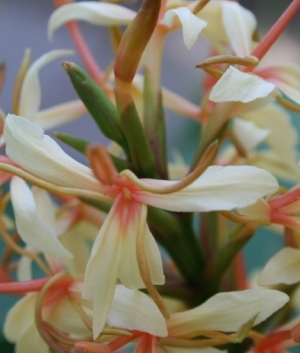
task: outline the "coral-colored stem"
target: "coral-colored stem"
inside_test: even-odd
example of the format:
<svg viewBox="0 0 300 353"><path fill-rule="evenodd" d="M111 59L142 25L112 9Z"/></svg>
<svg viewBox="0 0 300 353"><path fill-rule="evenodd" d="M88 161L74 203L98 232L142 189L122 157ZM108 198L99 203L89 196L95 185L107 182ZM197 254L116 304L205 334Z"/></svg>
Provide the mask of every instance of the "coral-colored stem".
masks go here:
<svg viewBox="0 0 300 353"><path fill-rule="evenodd" d="M243 254L241 253L242 252L238 253L234 260L234 267L236 282L238 291L239 290L243 290L248 288L248 286L246 272Z"/></svg>
<svg viewBox="0 0 300 353"><path fill-rule="evenodd" d="M300 8L300 0L294 0L278 20L273 26L262 40L253 51L251 55L256 57L261 60L275 42L295 15Z"/></svg>
<svg viewBox="0 0 300 353"><path fill-rule="evenodd" d="M70 33L77 50L80 55L82 60L90 75L96 83L101 87L103 79L103 74L99 66L90 50L85 41L79 28L77 23L74 21L69 21L66 25Z"/></svg>
<svg viewBox="0 0 300 353"><path fill-rule="evenodd" d="M107 344L112 352L122 347L128 343L134 340L139 336L141 335L141 332L135 331L131 332L133 333L132 336L120 336Z"/></svg>
<svg viewBox="0 0 300 353"><path fill-rule="evenodd" d="M272 209L277 209L283 207L296 201L300 200L300 189L298 188L293 190L292 190L285 194L274 199L269 201L269 204Z"/></svg>
<svg viewBox="0 0 300 353"><path fill-rule="evenodd" d="M44 277L44 278L26 281L19 282L1 283L0 284L0 293L6 293L17 294L31 292L36 292L40 291L47 281L49 281L50 277ZM68 286L72 281L71 279L67 278L62 278L53 284L52 288L55 288L60 289L60 288Z"/></svg>
<svg viewBox="0 0 300 353"><path fill-rule="evenodd" d="M267 336L259 342L260 343L256 346L254 351L257 353L261 353L270 352L270 349L274 348L279 344L287 340L291 340L291 330L285 330L283 331L279 331L271 334Z"/></svg>

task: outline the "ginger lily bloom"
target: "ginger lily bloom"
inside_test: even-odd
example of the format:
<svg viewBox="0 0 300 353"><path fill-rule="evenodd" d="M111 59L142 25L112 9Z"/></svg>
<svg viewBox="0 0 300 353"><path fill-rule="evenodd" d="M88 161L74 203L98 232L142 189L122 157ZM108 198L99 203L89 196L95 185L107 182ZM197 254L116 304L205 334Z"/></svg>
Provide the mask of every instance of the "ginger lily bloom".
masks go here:
<svg viewBox="0 0 300 353"><path fill-rule="evenodd" d="M86 109L80 100L76 100L64 103L42 110L40 110L41 99L42 93L40 85L39 74L40 70L52 61L65 56L73 54L73 51L67 50L53 50L40 57L29 66L31 53L27 50L25 53L22 66L20 70L19 76L24 74L24 78L19 77L20 91L16 89L13 105L13 111L39 124L44 129L48 129L71 121L85 114L86 113Z"/></svg>
<svg viewBox="0 0 300 353"><path fill-rule="evenodd" d="M101 228L92 250L91 256L87 266L83 294L85 298L92 299L94 307L94 318L93 323L94 337L98 336L104 325L113 295L117 278L128 288L141 288L155 284L164 284L164 278L159 251L146 222L147 212L147 205L175 212L199 212L215 210L229 210L254 203L258 198L276 191L278 187L276 179L266 171L250 166L230 167L210 166L199 178L193 175L180 182L161 180L139 179L131 172L127 170L118 175L106 161L101 162L102 158L96 155L91 161L96 161L93 170L74 160L59 147L54 140L44 134L41 128L23 117L8 115L5 122L4 134L7 147L6 151L8 156L26 171L2 164L1 168L17 174L35 183L58 193L66 193L114 202L109 214ZM94 169L98 179L93 174Z"/></svg>
<svg viewBox="0 0 300 353"><path fill-rule="evenodd" d="M4 334L8 341L16 344L16 353L21 353L25 351L32 352L38 351L44 353L50 352L50 347L55 349L59 352L66 351L62 348L67 344L73 346L76 341L89 341L90 337L92 314L89 307L90 303L81 299L82 283L67 278L59 278L53 285L45 290L45 288L52 278L41 288L39 293L31 292L19 300L9 311L6 318L4 328ZM166 323L162 315L151 299L145 294L139 291L128 289L121 285L117 285L114 294L111 307L109 311L105 333L118 334L118 329L135 330L157 336L163 337L167 335ZM80 315L76 307L80 307L84 315ZM6 284L2 284L3 292ZM18 288L18 282L13 285ZM41 322L36 322L38 316ZM40 315L35 315L36 310ZM56 277L61 276L57 273ZM143 319L147 316L147 320Z"/></svg>

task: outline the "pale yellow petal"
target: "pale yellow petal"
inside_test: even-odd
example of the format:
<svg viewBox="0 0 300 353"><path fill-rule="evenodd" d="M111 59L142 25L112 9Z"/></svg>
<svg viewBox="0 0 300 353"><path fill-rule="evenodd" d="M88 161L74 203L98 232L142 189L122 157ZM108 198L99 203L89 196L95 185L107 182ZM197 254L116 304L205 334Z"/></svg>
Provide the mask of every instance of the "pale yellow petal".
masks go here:
<svg viewBox="0 0 300 353"><path fill-rule="evenodd" d="M300 264L300 250L295 248L287 247L281 250L274 256L270 259L264 268L258 279L258 284L262 286L269 286L283 283L286 284L294 284L300 282L300 270L299 272Z"/></svg>
<svg viewBox="0 0 300 353"><path fill-rule="evenodd" d="M249 152L256 148L261 142L263 142L270 133L270 131L266 129L262 129L255 125L253 122L244 120L239 118L234 118L232 125L232 130L236 137L239 142L247 152Z"/></svg>
<svg viewBox="0 0 300 353"><path fill-rule="evenodd" d="M61 245L56 236L55 229L55 224L51 225L43 222L43 219L39 219L39 213L38 208L44 206L37 205L33 197L33 195L28 186L23 180L17 177L13 177L10 186L12 203L15 217L17 230L20 236L25 243L37 249L42 252L47 253L59 258L72 258L72 255ZM49 212L51 212L50 208Z"/></svg>
<svg viewBox="0 0 300 353"><path fill-rule="evenodd" d="M91 169L78 162L65 153L53 139L46 135L44 135L44 131L37 125L22 117L9 114L5 121L4 134L6 145L6 153L13 161L31 173L61 186L78 188L88 190L101 191L101 183L94 177Z"/></svg>
<svg viewBox="0 0 300 353"><path fill-rule="evenodd" d="M77 20L86 21L93 24L97 25L110 26L116 26L129 24L132 21L136 14L135 12L129 9L119 5L106 3L98 3L94 1L86 1L82 2L68 4L60 7L55 11L54 11L49 20L48 27L48 37L51 39L55 30L56 30L61 26L69 21L73 20Z"/></svg>
<svg viewBox="0 0 300 353"><path fill-rule="evenodd" d="M151 192L140 190L137 196L140 201L152 206L172 211L185 212L196 212L194 211L205 212L215 210L229 210L238 207L244 207L253 203L259 198L264 196L269 193L275 192L278 188L278 184L275 178L268 172L262 169L250 166L228 166L224 167L218 166L210 166L197 180L185 188L177 192L166 194L156 194ZM174 185L175 182L171 181L155 180L145 179L145 185L149 184L158 187Z"/></svg>
<svg viewBox="0 0 300 353"><path fill-rule="evenodd" d="M186 46L189 50L193 46L202 30L208 24L196 16L186 7L179 7L179 8L168 10L165 14L164 23L170 27L176 29L180 26L176 26L176 17L179 21L183 32L183 39Z"/></svg>
<svg viewBox="0 0 300 353"><path fill-rule="evenodd" d="M50 62L58 58L68 55L73 54L73 52L69 50L54 50L47 53L42 56L31 65L28 71L25 76L21 90L20 96L19 109L18 114L19 114L31 120L34 120L39 109L41 101L41 91L39 79L39 72L41 68L42 68Z"/></svg>
<svg viewBox="0 0 300 353"><path fill-rule="evenodd" d="M168 326L169 334L173 336L193 337L197 332L205 330L213 330L227 332L235 332L244 324L256 316L254 324L255 326L266 319L289 301L289 297L284 293L275 290L267 289L251 289L242 291L223 293L219 293L209 299L203 304L195 308L185 312L173 314L168 322Z"/></svg>
<svg viewBox="0 0 300 353"><path fill-rule="evenodd" d="M47 129L51 129L58 126L68 123L83 116L87 111L86 107L84 106L82 102L78 100L68 102L43 110L39 111L36 115L35 122L45 130Z"/></svg>
<svg viewBox="0 0 300 353"><path fill-rule="evenodd" d="M270 83L255 75L242 72L231 65L218 81L211 91L209 98L211 100L218 103L221 102L241 102L245 103L250 102L256 99L266 97L272 93L276 87L274 84Z"/></svg>
<svg viewBox="0 0 300 353"><path fill-rule="evenodd" d="M163 337L167 336L167 332L166 323L164 318L152 299L145 294L137 290L131 290L121 285L117 285L111 308L109 313L107 322L109 325L130 330L136 330L148 333L159 337Z"/></svg>

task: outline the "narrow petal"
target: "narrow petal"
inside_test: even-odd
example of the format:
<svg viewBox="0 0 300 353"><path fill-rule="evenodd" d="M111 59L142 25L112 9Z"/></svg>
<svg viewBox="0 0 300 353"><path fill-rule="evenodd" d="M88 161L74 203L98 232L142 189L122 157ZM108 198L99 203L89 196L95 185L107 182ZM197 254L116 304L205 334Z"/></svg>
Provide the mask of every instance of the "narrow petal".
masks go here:
<svg viewBox="0 0 300 353"><path fill-rule="evenodd" d="M86 1L84 2L74 3L65 5L60 7L55 11L54 11L49 20L48 27L48 36L51 40L54 32L54 31L67 22L73 20L80 20L89 22L96 25L113 26L126 25L130 23L136 15L136 12L122 6L113 4L105 3L98 3L94 1Z"/></svg>
<svg viewBox="0 0 300 353"><path fill-rule="evenodd" d="M165 283L165 277L163 272L163 268L161 254L157 244L147 225L146 224L144 247L145 253L147 260L151 277L152 281L152 283L159 285L161 285Z"/></svg>
<svg viewBox="0 0 300 353"><path fill-rule="evenodd" d="M119 272L118 273L119 278L126 287L133 289L144 288L145 285L141 276L137 258L137 253L140 249L137 247L138 237L143 237L144 250L151 277L152 282L159 285L164 284L164 278L161 255L156 243L146 223L147 211L147 206L143 204L133 201L122 200L119 206L118 211L119 221L121 224L119 235L122 241L122 249Z"/></svg>
<svg viewBox="0 0 300 353"><path fill-rule="evenodd" d="M193 183L180 191L169 194L156 194L142 190L138 193L137 197L140 201L152 206L172 211L185 212L205 212L215 210L229 210L238 207L244 207L253 203L258 199L270 193L275 192L278 188L278 184L275 178L268 172L262 169L250 166L229 166L225 167L217 166L211 166ZM152 180L146 179L145 183L161 187L174 184L176 182L170 181Z"/></svg>
<svg viewBox="0 0 300 353"><path fill-rule="evenodd" d="M65 153L55 141L48 136L44 134L43 130L37 125L22 117L9 114L5 120L4 135L6 146L6 153L14 162L18 164L26 170L44 179L62 186L71 187L75 187L88 190L101 190L101 186L99 182L93 175L92 170L73 159Z"/></svg>
<svg viewBox="0 0 300 353"><path fill-rule="evenodd" d="M193 46L202 30L207 24L207 23L196 16L186 7L179 7L181 8L173 9L169 10L165 13L164 22L167 26L172 27L174 24L174 19L177 17L180 22L182 28L183 34L183 39L186 46L189 50ZM177 28L176 24L174 28Z"/></svg>
<svg viewBox="0 0 300 353"><path fill-rule="evenodd" d="M250 102L258 98L262 98L266 97L273 92L276 87L274 84L267 82L261 78L252 74L244 73L237 69L232 66L230 66L227 70L222 76L213 88L210 94L209 99L215 102L226 102L230 101L237 102L241 102L245 103Z"/></svg>
<svg viewBox="0 0 300 353"><path fill-rule="evenodd" d="M285 160L295 164L296 166L298 153L297 149L298 141L298 136L297 131L293 125L290 116L281 106L273 104L268 104L250 111L243 113L243 118L253 122L260 128L269 130L270 134L266 137L266 141L273 151Z"/></svg>
<svg viewBox="0 0 300 353"><path fill-rule="evenodd" d="M56 329L62 332L70 333L72 335L80 337L85 337L90 335L90 330L86 326L77 310L73 306L70 299L65 296L58 300L55 304L51 309L47 318L49 323L53 325Z"/></svg>
<svg viewBox="0 0 300 353"><path fill-rule="evenodd" d="M36 293L31 293L20 299L9 311L6 317L4 325L4 334L6 338L9 342L16 342L30 323L34 321L34 315L33 317L34 310L34 306L36 301L37 295Z"/></svg>
<svg viewBox="0 0 300 353"><path fill-rule="evenodd" d="M31 65L24 79L20 95L19 110L19 114L31 120L34 120L39 109L41 100L41 91L39 79L38 75L41 68L42 68L50 62L60 57L67 55L73 54L73 51L67 50L54 50L47 53L42 56Z"/></svg>
<svg viewBox="0 0 300 353"><path fill-rule="evenodd" d="M20 236L25 243L45 253L51 254L56 257L61 258L72 258L72 255L61 245L56 236L55 231L55 224L50 225L42 221L39 217L38 212L38 208L44 205L37 206L33 197L33 195L26 183L21 179L17 177L13 177L11 183L11 195L15 218L16 218L16 226ZM51 212L50 208L47 212Z"/></svg>
<svg viewBox="0 0 300 353"><path fill-rule="evenodd" d="M300 104L300 67L294 64L279 64L277 65L273 65L268 67L255 70L255 72L269 82L274 84L289 98L294 101L298 104Z"/></svg>
<svg viewBox="0 0 300 353"><path fill-rule="evenodd" d="M39 126L45 130L47 129L51 129L58 126L72 121L86 114L87 110L86 108L80 100L75 100L52 107L45 110L39 111L36 116L35 121Z"/></svg>
<svg viewBox="0 0 300 353"><path fill-rule="evenodd" d="M93 336L95 340L98 337L104 327L114 295L117 280L119 263L121 249L120 232L120 224L119 219L115 217L115 210L118 204L114 203L111 210L102 226L93 246L90 258L87 265L84 280L84 286L82 295L84 299L91 299L93 302Z"/></svg>
<svg viewBox="0 0 300 353"><path fill-rule="evenodd" d="M262 129L258 127L252 122L243 120L244 119L236 118L233 121L232 128L233 132L241 145L245 148L245 150L249 152L256 148L261 142L263 142L270 133L270 131L266 129Z"/></svg>
<svg viewBox="0 0 300 353"><path fill-rule="evenodd" d="M300 282L300 273L299 269L300 263L300 250L295 248L285 247L269 260L259 277L258 281L259 285L265 286L281 284L281 283L288 284L294 284Z"/></svg>
<svg viewBox="0 0 300 353"><path fill-rule="evenodd" d="M289 301L289 297L284 293L275 290L267 289L251 289L237 292L220 293L214 296L198 307L185 312L173 314L168 322L168 328L170 336L177 336L192 337L200 331L207 330L211 330L227 332L235 332L244 324L257 315L254 324L255 326L266 319Z"/></svg>
<svg viewBox="0 0 300 353"><path fill-rule="evenodd" d="M256 20L254 15L248 10L244 8L236 2L224 1L220 2L220 4L222 7L222 19L225 30L228 37L229 42L233 48L233 52L238 56L243 57L250 54L252 50L252 38L254 31L256 27Z"/></svg>
<svg viewBox="0 0 300 353"><path fill-rule="evenodd" d="M109 313L107 322L109 325L130 330L136 330L148 333L159 337L163 337L167 336L167 331L165 319L150 297L143 293L137 290L131 290L121 285L117 285L111 308ZM146 316L148 320L144 320Z"/></svg>

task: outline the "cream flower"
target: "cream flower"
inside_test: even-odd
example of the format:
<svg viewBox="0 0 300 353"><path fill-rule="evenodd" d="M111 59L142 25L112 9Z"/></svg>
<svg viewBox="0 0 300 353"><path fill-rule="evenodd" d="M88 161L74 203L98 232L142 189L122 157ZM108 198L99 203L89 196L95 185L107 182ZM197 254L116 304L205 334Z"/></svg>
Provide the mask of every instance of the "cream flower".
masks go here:
<svg viewBox="0 0 300 353"><path fill-rule="evenodd" d="M139 179L129 171L124 171L109 185L105 185L95 178L91 169L79 163L64 153L54 140L43 134L43 130L26 119L10 114L6 119L4 132L8 155L12 160L30 173L56 185L57 192L65 192L69 189L78 195L90 197L102 200L115 200L94 244L85 275L84 297L92 300L94 304L94 337L98 336L102 329L108 313L117 279L129 288L141 288L145 286L143 276L141 272L141 261L146 261L152 283L157 284L164 284L164 278L159 251L146 223L147 205L171 211L186 212L199 212L215 210L228 210L252 204L260 197L277 190L278 186L277 182L271 174L258 168L245 166L239 167L225 167L211 166L197 179L183 188L173 192L165 191L178 185L174 181Z"/></svg>

